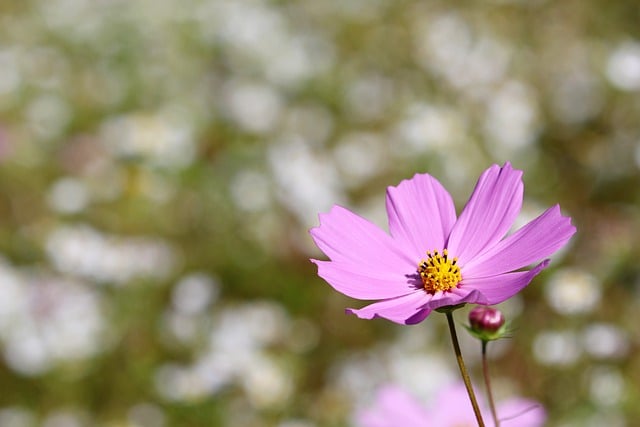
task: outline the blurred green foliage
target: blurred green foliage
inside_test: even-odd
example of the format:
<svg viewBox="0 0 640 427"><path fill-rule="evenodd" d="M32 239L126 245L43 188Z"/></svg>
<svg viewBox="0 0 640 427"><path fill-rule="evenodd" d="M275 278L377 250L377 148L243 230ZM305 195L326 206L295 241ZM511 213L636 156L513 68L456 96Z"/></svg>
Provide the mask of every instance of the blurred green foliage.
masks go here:
<svg viewBox="0 0 640 427"><path fill-rule="evenodd" d="M265 426L296 427L349 425L354 408L367 402L366 388L384 381L402 381L392 366L403 358L401 343L422 327L427 341L411 346L452 366L443 320L433 315L411 332L382 321L367 322L343 315L343 307L359 304L337 294L318 277L308 257L320 257L306 231L317 223L316 214L339 202L384 225L384 188L421 171L435 175L462 204L478 176L489 164L508 161L525 171L525 216L536 216L546 206L559 202L579 230L569 249L512 304L516 333L495 356L495 373L504 390L539 400L548 409L550 426L639 425L640 363L634 356L638 346L640 225L640 11L635 2L567 1L370 1L50 0L0 4L0 248L4 261L0 272L1 426ZM551 287L553 277L569 268L579 275L559 297ZM408 373L421 379L431 371Z"/></svg>

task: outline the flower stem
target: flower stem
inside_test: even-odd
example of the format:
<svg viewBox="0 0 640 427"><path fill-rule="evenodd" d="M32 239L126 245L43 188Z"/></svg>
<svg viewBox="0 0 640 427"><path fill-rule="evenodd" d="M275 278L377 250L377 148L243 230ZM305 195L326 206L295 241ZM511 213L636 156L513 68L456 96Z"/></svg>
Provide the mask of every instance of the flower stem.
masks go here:
<svg viewBox="0 0 640 427"><path fill-rule="evenodd" d="M488 362L486 352L488 341L482 340L482 367L486 390L491 412L494 422L495 427L500 427L500 422L497 416L493 395L491 387L488 366Z"/></svg>
<svg viewBox="0 0 640 427"><path fill-rule="evenodd" d="M474 411L475 416L478 423L478 427L483 427L485 426L479 406L477 402L469 376L464 363L458 340L452 313L451 311L447 311L446 313L450 333L459 368Z"/></svg>

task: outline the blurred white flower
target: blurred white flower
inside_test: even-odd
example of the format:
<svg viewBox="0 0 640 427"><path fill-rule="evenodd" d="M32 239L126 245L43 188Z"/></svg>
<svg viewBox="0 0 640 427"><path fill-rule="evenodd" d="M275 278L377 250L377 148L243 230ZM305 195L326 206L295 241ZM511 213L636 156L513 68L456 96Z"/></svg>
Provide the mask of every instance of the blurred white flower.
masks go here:
<svg viewBox="0 0 640 427"><path fill-rule="evenodd" d="M276 426L278 427L316 427L315 423L311 421L302 419L289 419L291 420L286 420L281 422Z"/></svg>
<svg viewBox="0 0 640 427"><path fill-rule="evenodd" d="M101 127L101 139L106 149L116 157L131 158L140 158L156 166L180 169L190 165L195 158L196 148L193 133L192 124L169 108L157 114L149 114L137 113L118 116L106 120Z"/></svg>
<svg viewBox="0 0 640 427"><path fill-rule="evenodd" d="M389 375L388 368L382 355L377 352L371 351L372 352L354 353L350 354L342 360L337 361L329 372L329 380L333 386L341 393L354 402L365 401L369 398L371 394L378 386L386 381Z"/></svg>
<svg viewBox="0 0 640 427"><path fill-rule="evenodd" d="M231 68L236 68L239 75L248 68L260 68L270 82L287 87L294 86L327 69L333 64L333 52L332 45L323 39L321 35L312 33L306 29L302 31L292 28L277 7L265 2L222 1L202 5L196 19L201 26L202 37L206 40L215 40L226 50Z"/></svg>
<svg viewBox="0 0 640 427"><path fill-rule="evenodd" d="M55 95L41 95L32 101L26 108L26 118L31 129L39 138L46 139L51 139L60 135L65 129L72 117L71 107L65 99Z"/></svg>
<svg viewBox="0 0 640 427"><path fill-rule="evenodd" d="M162 427L166 425L166 417L163 410L160 406L147 402L143 402L135 405L130 408L127 414L127 418L131 425L130 427Z"/></svg>
<svg viewBox="0 0 640 427"><path fill-rule="evenodd" d="M225 86L223 91L224 95L224 103L225 111L235 123L247 132L258 134L266 134L273 130L279 123L284 105L284 102L278 91L273 87L265 84L248 82L234 81L230 81Z"/></svg>
<svg viewBox="0 0 640 427"><path fill-rule="evenodd" d="M473 29L460 15L453 13L441 14L433 19L417 19L416 38L416 60L425 68L441 76L455 88L468 90L472 93L483 89L483 87L499 81L504 75L509 61L510 53L506 45L500 41Z"/></svg>
<svg viewBox="0 0 640 427"><path fill-rule="evenodd" d="M608 59L606 70L609 81L617 88L628 91L632 91L640 89L640 42L636 41L627 41L618 46L611 54Z"/></svg>
<svg viewBox="0 0 640 427"><path fill-rule="evenodd" d="M54 277L30 275L17 271L6 265L0 265L0 302L0 338L4 343L4 356L11 368L25 375L38 375L45 372L59 362L73 361L89 357L102 350L104 334L106 326L102 311L99 295L85 285L77 282L72 282Z"/></svg>
<svg viewBox="0 0 640 427"><path fill-rule="evenodd" d="M411 157L417 153L429 152L435 149L443 151L449 149L463 138L462 135L467 131L466 125L458 112L451 108L421 103L416 103L409 106L406 111L404 120L400 122L396 130L402 143L402 150L407 150L407 157Z"/></svg>
<svg viewBox="0 0 640 427"><path fill-rule="evenodd" d="M211 9L211 20L202 22L209 30L213 28L218 38L232 48L249 56L259 56L272 53L278 45L286 38L285 21L275 8L271 7L263 2L228 1L213 2Z"/></svg>
<svg viewBox="0 0 640 427"><path fill-rule="evenodd" d="M155 387L158 392L163 398L171 401L190 400L193 394L189 385L190 374L187 368L174 363L167 363L160 366L156 369L154 378L155 382Z"/></svg>
<svg viewBox="0 0 640 427"><path fill-rule="evenodd" d="M600 79L584 66L562 74L554 86L554 90L551 95L552 102L552 106L554 113L559 119L568 124L581 123L596 116L602 109L604 96Z"/></svg>
<svg viewBox="0 0 640 427"><path fill-rule="evenodd" d="M600 407L608 407L618 405L625 395L625 380L621 372L614 368L601 366L603 367L596 367L590 371L589 376L590 383L589 388L592 402Z"/></svg>
<svg viewBox="0 0 640 427"><path fill-rule="evenodd" d="M291 374L270 355L266 348L274 343L284 341L289 332L289 319L281 306L268 302L256 302L233 307L227 307L216 313L213 320L208 345L190 365L166 364L156 372L156 387L161 395L167 399L179 401L202 398L208 395L216 393L224 387L235 384L241 387L245 397L253 407L262 408L282 405L289 397L293 390Z"/></svg>
<svg viewBox="0 0 640 427"><path fill-rule="evenodd" d="M41 424L42 427L83 427L87 425L86 421L85 421L81 415L70 410L56 410L45 417Z"/></svg>
<svg viewBox="0 0 640 427"><path fill-rule="evenodd" d="M227 307L216 316L215 326L211 332L210 341L212 349L227 349L236 352L245 352L261 348L279 341L283 339L288 331L288 318L282 306L264 301L251 303L236 307Z"/></svg>
<svg viewBox="0 0 640 427"><path fill-rule="evenodd" d="M381 75L372 74L360 77L348 85L346 95L346 104L353 115L360 120L372 120L382 118L392 102L394 94L394 83L392 79Z"/></svg>
<svg viewBox="0 0 640 427"><path fill-rule="evenodd" d="M22 77L19 66L19 55L14 49L8 48L0 48L0 109L1 109L10 105L11 96L17 92L22 83Z"/></svg>
<svg viewBox="0 0 640 427"><path fill-rule="evenodd" d="M295 214L303 226L308 227L313 225L318 212L326 211L334 204L344 204L346 198L341 180L334 164L324 153L312 151L305 141L296 138L270 145L268 149L268 157L278 188L277 195L283 204Z"/></svg>
<svg viewBox="0 0 640 427"><path fill-rule="evenodd" d="M216 280L212 277L204 273L192 273L182 278L175 286L172 293L172 303L175 309L182 314L191 315L195 315L204 311L217 297L219 290L219 286Z"/></svg>
<svg viewBox="0 0 640 427"><path fill-rule="evenodd" d="M611 427L629 427L629 424L624 415L620 410L609 408L603 408L601 407L598 412L593 414L586 419L580 418L576 423L564 424L559 427L600 427L604 426Z"/></svg>
<svg viewBox="0 0 640 427"><path fill-rule="evenodd" d="M241 383L244 391L249 401L254 407L259 409L280 406L285 403L292 393L293 387L289 373L283 367L278 365L270 358L264 355L256 354L248 365L245 366L245 370L241 375Z"/></svg>
<svg viewBox="0 0 640 427"><path fill-rule="evenodd" d="M181 343L194 345L202 328L202 320L198 317L185 314L172 310L166 310L162 317L162 331L171 333L171 339L174 339Z"/></svg>
<svg viewBox="0 0 640 427"><path fill-rule="evenodd" d="M124 237L104 234L84 224L76 226L63 226L56 229L48 236L46 244L47 253L55 266L61 272L101 282L112 282L118 284L123 284L135 278L148 278L163 279L171 272L175 263L175 253L167 243L157 238L133 237Z"/></svg>
<svg viewBox="0 0 640 427"><path fill-rule="evenodd" d="M431 397L436 395L438 390L445 384L449 384L457 378L458 373L454 370L450 360L439 353L433 352L426 354L422 351L413 353L394 352L392 347L390 354L389 361L390 375L390 382L400 385L408 390L412 391L421 396L426 396Z"/></svg>
<svg viewBox="0 0 640 427"><path fill-rule="evenodd" d="M268 207L271 202L271 184L268 177L264 174L254 170L240 170L232 180L230 186L231 195L235 203L242 211L253 212L264 210Z"/></svg>
<svg viewBox="0 0 640 427"><path fill-rule="evenodd" d="M630 345L629 338L626 333L617 326L613 324L599 323L591 323L584 329L583 336L584 347L587 353L598 359L622 359L628 356Z"/></svg>
<svg viewBox="0 0 640 427"><path fill-rule="evenodd" d="M5 345L4 356L7 363L13 370L27 376L34 376L39 375L47 371L52 367L53 361L44 342L37 337L37 331L35 327L23 327L20 332L23 336L17 337L13 336L8 339Z"/></svg>
<svg viewBox="0 0 640 427"><path fill-rule="evenodd" d="M331 44L318 35L312 34L298 34L290 33L277 45L270 51L262 52L265 73L269 80L285 87L295 86L324 71L330 69L334 61L333 49Z"/></svg>
<svg viewBox="0 0 640 427"><path fill-rule="evenodd" d="M69 177L58 179L54 182L50 189L49 198L49 205L56 211L63 214L72 214L80 212L85 209L89 201L89 193L86 186L83 181Z"/></svg>
<svg viewBox="0 0 640 427"><path fill-rule="evenodd" d="M71 38L75 37L85 40L90 38L94 38L101 23L104 20L106 9L101 7L100 3L97 4L88 0L53 0L38 4L40 13L44 20L44 26L50 29L58 32L61 36L65 36Z"/></svg>
<svg viewBox="0 0 640 427"><path fill-rule="evenodd" d="M640 141L639 141L635 143L637 144L636 145L634 153L634 157L635 163L638 168L640 168Z"/></svg>
<svg viewBox="0 0 640 427"><path fill-rule="evenodd" d="M589 313L596 308L600 301L602 292L600 283L594 276L583 270L570 268L566 268L555 272L545 285L545 295L548 302L554 310L560 314L567 315L573 315Z"/></svg>
<svg viewBox="0 0 640 427"><path fill-rule="evenodd" d="M507 81L497 91L493 92L488 101L486 118L484 123L485 139L490 150L499 158L508 158L533 143L537 135L538 129L538 119L537 102L532 89L522 82L514 81Z"/></svg>
<svg viewBox="0 0 640 427"><path fill-rule="evenodd" d="M368 133L361 132L357 133L350 133L344 136L338 143L333 152L336 164L344 177L345 186L352 187L363 184L369 179L383 172L386 167L386 159L384 143L378 135L373 133Z"/></svg>
<svg viewBox="0 0 640 427"><path fill-rule="evenodd" d="M36 416L28 409L16 406L11 407L6 407L0 408L0 426L7 427L33 427L35 424Z"/></svg>
<svg viewBox="0 0 640 427"><path fill-rule="evenodd" d="M543 331L537 334L534 340L533 345L534 355L537 361L543 364L548 365L566 366L571 365L577 361L581 354L582 350L579 340L575 333L566 329L565 331Z"/></svg>
<svg viewBox="0 0 640 427"><path fill-rule="evenodd" d="M427 399L432 398L443 385L448 384L456 378L458 374L452 361L438 350L430 350L432 347L428 331L426 337L419 337L416 329L416 336L409 331L399 334L393 341L378 345L366 351L352 354L332 367L330 374L330 381L337 390L346 395L357 407L369 401L372 396L373 391L383 384L391 382L397 384L418 395L423 396Z"/></svg>

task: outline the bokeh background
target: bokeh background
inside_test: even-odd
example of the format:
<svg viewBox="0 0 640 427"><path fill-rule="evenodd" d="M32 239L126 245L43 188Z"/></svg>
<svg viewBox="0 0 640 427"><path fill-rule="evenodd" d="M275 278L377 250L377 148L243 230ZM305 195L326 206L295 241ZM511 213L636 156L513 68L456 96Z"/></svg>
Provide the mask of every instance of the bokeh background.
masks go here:
<svg viewBox="0 0 640 427"><path fill-rule="evenodd" d="M448 188L461 208L479 175L488 165L509 160L525 173L525 203L519 225L558 202L579 230L569 245L523 293L501 307L515 326L513 336L489 347L497 395L538 399L548 410L550 426L640 426L640 332L640 9L635 1L568 0L421 1L397 0L43 0L0 2L0 427L141 426L244 426L311 427L351 425L354 412L370 403L377 386L390 382L401 385L428 404L438 390L458 377L443 316L434 314L419 326L403 327L382 320L366 321L342 314L344 307L362 305L338 294L316 276L310 257L321 257L306 231L336 202L385 227L384 189L418 172L431 172ZM477 381L479 346L460 328L465 354Z"/></svg>

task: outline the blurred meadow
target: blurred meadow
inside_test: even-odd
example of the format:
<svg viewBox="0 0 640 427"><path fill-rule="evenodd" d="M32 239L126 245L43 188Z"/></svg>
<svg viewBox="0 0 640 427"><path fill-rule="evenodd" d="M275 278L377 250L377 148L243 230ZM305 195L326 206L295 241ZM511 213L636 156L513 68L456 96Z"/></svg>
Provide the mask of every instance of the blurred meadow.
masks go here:
<svg viewBox="0 0 640 427"><path fill-rule="evenodd" d="M344 314L344 308L364 305L334 292L307 259L323 257L307 235L320 213L339 203L385 227L384 189L423 171L438 177L461 209L481 172L491 164L509 161L524 171L525 199L520 225L557 202L579 230L568 246L520 295L500 306L516 328L511 338L490 345L493 378L498 396L520 395L540 401L549 413L549 426L640 426L640 266L640 8L635 0L533 1L287 0L8 0L0 3L0 427L168 426L315 427L352 425L354 411L370 403L377 386L390 382L401 385L428 403L439 389L458 377L443 316L435 313L416 326L399 326L383 320L364 321ZM480 346L460 327L463 349L478 386ZM466 323L465 312L458 311L457 323Z"/></svg>

